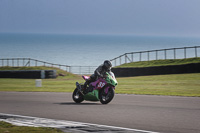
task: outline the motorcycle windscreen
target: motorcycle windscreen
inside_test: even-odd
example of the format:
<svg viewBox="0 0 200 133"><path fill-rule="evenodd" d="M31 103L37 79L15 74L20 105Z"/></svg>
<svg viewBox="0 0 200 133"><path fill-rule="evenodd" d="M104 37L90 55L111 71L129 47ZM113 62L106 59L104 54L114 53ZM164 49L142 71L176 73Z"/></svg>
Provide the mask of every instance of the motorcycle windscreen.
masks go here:
<svg viewBox="0 0 200 133"><path fill-rule="evenodd" d="M106 79L105 79L107 83L112 85L115 86L118 84L118 83L113 73L107 73L107 75Z"/></svg>

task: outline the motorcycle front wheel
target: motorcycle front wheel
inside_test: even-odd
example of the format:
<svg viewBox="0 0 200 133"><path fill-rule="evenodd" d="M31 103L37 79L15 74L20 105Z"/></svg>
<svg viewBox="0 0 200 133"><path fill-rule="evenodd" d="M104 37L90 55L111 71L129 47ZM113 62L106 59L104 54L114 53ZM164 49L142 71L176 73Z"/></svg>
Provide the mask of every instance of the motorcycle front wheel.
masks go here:
<svg viewBox="0 0 200 133"><path fill-rule="evenodd" d="M99 99L102 104L107 104L113 99L115 92L113 88L109 88L107 95L104 91L104 88L101 92L100 90Z"/></svg>
<svg viewBox="0 0 200 133"><path fill-rule="evenodd" d="M84 97L82 93L76 88L73 93L72 96L72 100L73 98L74 102L78 103L82 103L80 102L84 101Z"/></svg>

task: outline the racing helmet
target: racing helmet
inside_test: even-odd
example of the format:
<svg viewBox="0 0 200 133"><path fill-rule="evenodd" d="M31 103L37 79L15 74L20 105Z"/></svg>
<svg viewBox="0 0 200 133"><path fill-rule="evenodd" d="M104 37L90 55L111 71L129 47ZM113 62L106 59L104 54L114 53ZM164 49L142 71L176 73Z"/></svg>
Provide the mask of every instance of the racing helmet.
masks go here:
<svg viewBox="0 0 200 133"><path fill-rule="evenodd" d="M105 60L103 65L104 65L105 68L109 70L111 69L112 65L112 64L109 60Z"/></svg>

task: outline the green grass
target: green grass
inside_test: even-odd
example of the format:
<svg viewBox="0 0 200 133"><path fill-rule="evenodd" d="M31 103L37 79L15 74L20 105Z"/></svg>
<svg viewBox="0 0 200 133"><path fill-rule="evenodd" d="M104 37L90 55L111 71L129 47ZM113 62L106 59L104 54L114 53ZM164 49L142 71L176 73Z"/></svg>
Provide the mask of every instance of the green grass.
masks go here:
<svg viewBox="0 0 200 133"><path fill-rule="evenodd" d="M78 81L80 82L80 78L62 79L58 79L60 78L56 79L42 79L42 87L35 87L35 79L0 79L0 91L30 91L35 92L39 91L40 92L72 92L75 88L75 82Z"/></svg>
<svg viewBox="0 0 200 133"><path fill-rule="evenodd" d="M194 74L179 74L167 75L147 76L134 77L124 78L120 78L118 79L119 85L116 91L118 93L137 94L156 95L161 95L180 96L200 96L200 73L196 73Z"/></svg>
<svg viewBox="0 0 200 133"><path fill-rule="evenodd" d="M52 128L37 127L33 127L19 126L15 126L11 124L1 121L0 122L0 133L63 133L61 130Z"/></svg>
<svg viewBox="0 0 200 133"><path fill-rule="evenodd" d="M175 59L160 60L147 61L135 62L123 64L119 66L115 67L117 68L132 67L145 67L160 66L175 65L189 64L192 63L200 63L200 57L196 58L192 58L184 59L177 59L173 60Z"/></svg>
<svg viewBox="0 0 200 133"><path fill-rule="evenodd" d="M116 88L116 93L129 94L135 94L156 95L160 95L181 96L195 96L200 97L200 73L196 73L192 74L179 74L165 75L145 76L131 77L121 78L117 78L119 84ZM70 78L64 77L66 78L50 79L43 79L42 82L42 87L35 87L35 79L0 79L0 91L26 91L35 92L39 91L40 92L72 92L75 88L75 83L76 81L80 82L84 82L84 80L79 77Z"/></svg>
<svg viewBox="0 0 200 133"><path fill-rule="evenodd" d="M116 93L129 94L136 94L155 95L159 95L182 96L195 96L200 97L200 73L194 73L190 74L178 74L164 75L144 76L117 78L119 84L116 88ZM0 70L46 70L55 69L57 70L57 74L61 73L66 75L63 77L59 76L58 78L54 79L42 79L42 87L35 87L35 79L14 79L0 78L0 91L12 91L47 92L72 92L75 88L75 82L84 83L84 81L80 76L72 74L57 68L47 67L0 67ZM200 59L200 58L193 58L189 59L176 60L174 64L187 63L197 63ZM155 64L157 62L161 62L157 64L161 64L173 64L174 60L173 61L169 60L161 60L159 61L151 61ZM144 64L149 62L143 62L143 66L148 66Z"/></svg>

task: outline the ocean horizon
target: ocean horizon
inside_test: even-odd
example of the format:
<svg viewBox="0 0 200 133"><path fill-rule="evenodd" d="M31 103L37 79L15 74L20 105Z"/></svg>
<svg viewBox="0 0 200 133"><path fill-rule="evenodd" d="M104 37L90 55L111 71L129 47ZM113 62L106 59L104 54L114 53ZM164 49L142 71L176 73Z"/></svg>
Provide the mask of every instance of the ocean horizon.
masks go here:
<svg viewBox="0 0 200 133"><path fill-rule="evenodd" d="M48 34L14 33L0 33L0 58L31 58L52 63L73 66L97 66L103 63L104 60L110 60L126 53L144 51L162 49L174 48L185 47L200 46L200 38L196 37L182 37L148 36L120 35L92 35L70 34ZM188 51L187 55L192 57L194 55L193 51ZM182 55L179 57L182 58Z"/></svg>

